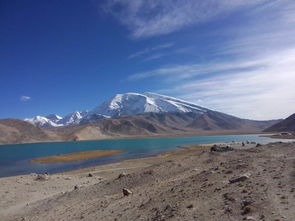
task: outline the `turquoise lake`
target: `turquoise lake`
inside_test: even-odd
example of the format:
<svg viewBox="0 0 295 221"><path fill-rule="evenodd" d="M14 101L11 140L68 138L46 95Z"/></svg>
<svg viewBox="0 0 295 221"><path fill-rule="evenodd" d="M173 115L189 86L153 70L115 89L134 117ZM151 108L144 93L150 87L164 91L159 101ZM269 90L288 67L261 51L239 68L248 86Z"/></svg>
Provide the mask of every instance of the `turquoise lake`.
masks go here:
<svg viewBox="0 0 295 221"><path fill-rule="evenodd" d="M12 176L17 175L33 173L54 173L93 166L108 163L116 162L128 159L139 158L151 156L167 151L178 150L180 149L176 146L198 144L203 144L219 142L242 141L253 141L261 143L266 143L282 140L267 138L256 134L254 135L237 135L215 136L176 137L170 138L152 138L132 139L110 140L87 141L71 142L57 142L39 143L27 144L5 145L0 145L0 177ZM118 149L127 151L122 153L115 155L88 160L75 162L61 163L52 163L48 164L40 163L34 163L28 162L34 158L43 157L53 155L92 150L98 150L96 149L106 150L110 149L113 150Z"/></svg>

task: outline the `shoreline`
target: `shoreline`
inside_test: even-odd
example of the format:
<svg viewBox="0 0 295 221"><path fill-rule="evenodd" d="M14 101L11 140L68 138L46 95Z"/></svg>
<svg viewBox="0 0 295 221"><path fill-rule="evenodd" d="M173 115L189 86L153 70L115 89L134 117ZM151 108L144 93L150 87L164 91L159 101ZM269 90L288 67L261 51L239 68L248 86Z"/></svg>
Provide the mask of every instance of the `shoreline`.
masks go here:
<svg viewBox="0 0 295 221"><path fill-rule="evenodd" d="M62 172L54 173L55 174L76 174L82 172L84 173L93 171L94 170L98 169L105 166L106 167L110 166L111 167L114 165L129 163L140 161L152 161L168 157L174 157L188 153L200 150L208 149L214 145L220 145L225 146L229 144L235 144L234 146L234 150L245 150L250 149L255 147L257 143L255 143L255 145L251 144L247 144L242 148L241 142L223 142L219 143L198 144L186 145L179 145L176 150L169 151L163 152L153 155L144 157L140 157L131 159L121 160L117 162L109 163L98 165L83 168L70 170ZM267 145L272 143L274 142L270 142L268 143L262 145Z"/></svg>
<svg viewBox="0 0 295 221"><path fill-rule="evenodd" d="M162 152L148 156L139 157L111 162L107 163L90 166L62 171L56 172L50 174L58 174L77 173L80 171L90 171L93 169L97 168L114 164L118 164L131 161L129 162L140 160L146 160L144 159L153 160L153 158L155 158L167 155L174 155L178 153L195 150L197 148L201 147L205 147L207 148L215 144L227 144L232 142L214 143L215 142L207 144L202 144L182 145L177 146L176 145L177 149L169 151ZM1 178L12 177L28 175L29 174L22 174L18 175L14 175L12 176L0 177ZM54 156L43 157L46 158L50 158L56 156L60 156L58 155L52 155ZM273 140L273 142L270 142L263 144L266 145L277 141ZM254 134L253 133L249 133L245 134L244 133L240 135ZM274 139L278 139L270 136L266 136L264 137L269 137ZM116 150L122 152L126 152L123 150ZM216 135L205 135L208 136L218 136ZM227 134L228 136L232 135L236 135L234 134ZM73 154L80 153L78 152L73 152ZM63 161L66 162L74 162L72 161ZM58 161L54 162L51 163L58 163ZM242 143L240 142L234 142L237 143ZM100 158L98 157L92 157L95 158ZM30 161L34 160L35 159L31 159ZM32 162L35 163L39 163L37 162ZM260 134L262 133L258 133L256 134ZM140 139L142 138L138 138L136 139ZM34 158L36 159L40 159L38 158ZM145 137L148 138L150 137ZM132 139L134 138L129 138ZM107 156L109 155L104 155ZM103 157L105 156L100 156Z"/></svg>
<svg viewBox="0 0 295 221"><path fill-rule="evenodd" d="M159 138L165 138L186 137L193 137L214 136L220 136L241 135L258 134L262 134L260 135L267 134L271 134L273 133L256 131L254 132L244 132L226 131L222 131L220 132L201 132L197 134L193 133L194 134L165 134L161 135L143 136L124 136L120 137L120 136L106 138L102 138L87 140L67 140L65 141L59 140L39 142L26 142L20 143L4 144L0 144L0 149L1 147L2 146L17 145L28 144L36 144L51 143L72 142L84 142L93 141L114 140L121 140L138 139Z"/></svg>

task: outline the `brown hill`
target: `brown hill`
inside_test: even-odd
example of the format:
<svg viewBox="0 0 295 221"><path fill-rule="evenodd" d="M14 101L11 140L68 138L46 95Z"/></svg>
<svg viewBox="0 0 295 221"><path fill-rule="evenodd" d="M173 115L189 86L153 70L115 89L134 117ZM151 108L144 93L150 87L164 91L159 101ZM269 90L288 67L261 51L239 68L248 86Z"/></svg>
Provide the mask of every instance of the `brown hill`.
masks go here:
<svg viewBox="0 0 295 221"><path fill-rule="evenodd" d="M203 114L190 112L188 113L149 113L118 118L112 118L87 122L80 125L56 128L52 129L42 129L24 121L12 119L0 120L0 143L4 144L11 143L40 142L45 141L61 141L84 140L89 140L113 138L128 137L150 136L191 135L214 133L247 132L258 132L278 122L279 121L255 121L242 119L229 115L213 111L209 111Z"/></svg>
<svg viewBox="0 0 295 221"><path fill-rule="evenodd" d="M35 142L42 142L47 141L58 140L60 139L56 134L49 131L44 130L25 121L20 120L16 119L3 119L1 120L0 121L0 144L24 143Z"/></svg>
<svg viewBox="0 0 295 221"><path fill-rule="evenodd" d="M268 128L263 131L270 132L276 132L291 131L295 131L295 113L293 114L284 120L275 124Z"/></svg>
<svg viewBox="0 0 295 221"><path fill-rule="evenodd" d="M278 120L268 121L255 121L242 119L218 112L210 111L204 114L192 113L193 112L185 113L149 113L118 118L113 118L89 122L79 126L55 129L56 132L66 138L66 140L80 140L97 139L113 137L129 137L142 136L185 135L224 132L259 132L268 127L278 122Z"/></svg>

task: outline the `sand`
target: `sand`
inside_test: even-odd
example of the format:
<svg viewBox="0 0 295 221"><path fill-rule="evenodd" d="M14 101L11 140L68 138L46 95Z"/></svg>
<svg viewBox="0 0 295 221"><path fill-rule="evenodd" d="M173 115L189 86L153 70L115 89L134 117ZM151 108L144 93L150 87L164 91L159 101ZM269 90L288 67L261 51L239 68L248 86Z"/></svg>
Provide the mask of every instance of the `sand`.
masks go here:
<svg viewBox="0 0 295 221"><path fill-rule="evenodd" d="M68 162L79 161L91 159L101 157L108 156L124 152L125 151L119 150L91 150L93 151L76 152L67 154L63 154L45 157L32 159L31 162L44 163L49 163Z"/></svg>
<svg viewBox="0 0 295 221"><path fill-rule="evenodd" d="M36 174L4 178L0 179L1 190L0 203L0 214L1 220L118 220L216 220L220 221L237 220L293 220L295 213L295 143L274 143L258 147L249 144L244 147L236 143L236 150L227 152L211 152L209 145L188 147L184 150L166 153L155 157L131 160L58 174L45 176L45 179L38 179ZM122 188L128 188L133 194L124 197L122 192Z"/></svg>

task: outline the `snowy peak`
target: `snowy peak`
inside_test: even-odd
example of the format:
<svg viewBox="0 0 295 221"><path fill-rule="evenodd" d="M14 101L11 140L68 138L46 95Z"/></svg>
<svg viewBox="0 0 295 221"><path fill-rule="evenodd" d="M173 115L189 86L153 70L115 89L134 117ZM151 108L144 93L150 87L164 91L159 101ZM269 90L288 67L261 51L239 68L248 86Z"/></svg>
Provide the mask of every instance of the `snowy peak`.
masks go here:
<svg viewBox="0 0 295 221"><path fill-rule="evenodd" d="M58 121L58 123L59 123L65 126L79 124L82 119L86 116L87 116L88 112L88 111L76 111L74 112L69 114L65 116L65 117Z"/></svg>
<svg viewBox="0 0 295 221"><path fill-rule="evenodd" d="M64 126L62 125L57 122L55 122L45 117L41 116L36 116L36 117L24 119L26 121L37 126L47 128L51 127L55 127Z"/></svg>
<svg viewBox="0 0 295 221"><path fill-rule="evenodd" d="M55 123L56 123L62 119L62 117L58 115L54 114L51 114L45 117L50 120Z"/></svg>
<svg viewBox="0 0 295 221"><path fill-rule="evenodd" d="M156 104L155 106L152 100L151 100L146 96L141 94L131 93L128 93L124 94L118 94L114 96L111 100L105 102L94 110L96 113L113 117L130 115L148 112L158 112L161 110L158 110Z"/></svg>
<svg viewBox="0 0 295 221"><path fill-rule="evenodd" d="M50 127L67 126L81 124L86 123L92 121L99 120L107 118L141 114L145 113L154 112L152 113L178 112L183 113L192 112L201 114L206 113L208 109L199 106L195 104L171 97L148 92L143 94L137 93L133 93L117 94L111 99L103 103L94 109L90 111L76 111L67 115L63 118L57 115L53 114L48 115L47 117L39 116L29 119L24 119L27 121L38 126L43 127Z"/></svg>
<svg viewBox="0 0 295 221"><path fill-rule="evenodd" d="M170 97L152 93L146 93L142 94L136 93L128 93L124 94L118 94L114 96L111 100L105 102L94 110L94 112L112 117L125 116L139 114L150 112L160 113L161 112L183 112L181 113L189 112L205 113L208 109L198 106L195 104L178 99Z"/></svg>

